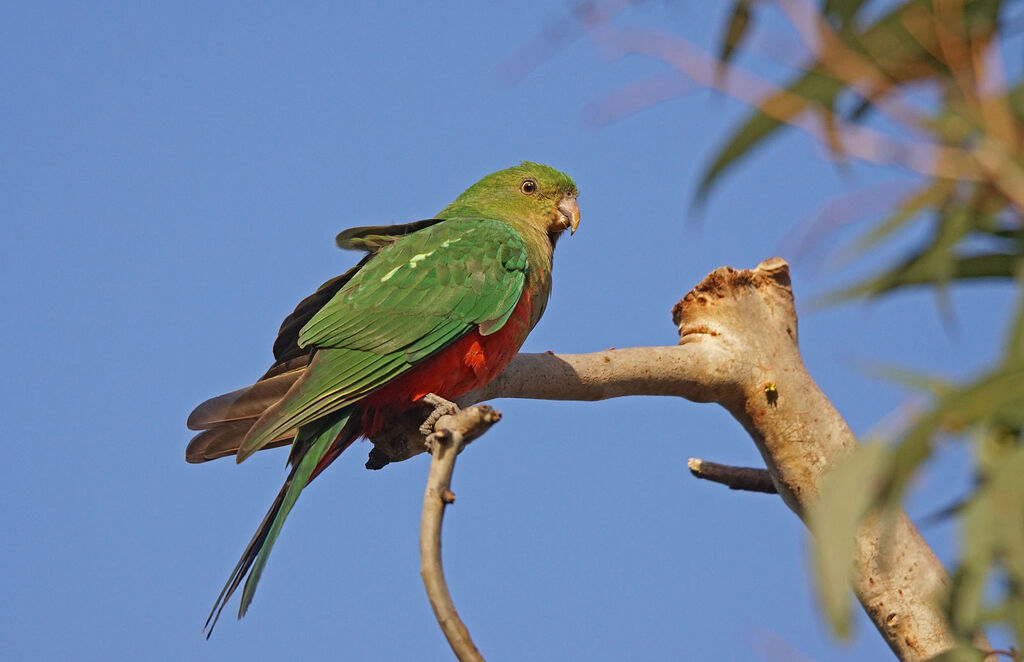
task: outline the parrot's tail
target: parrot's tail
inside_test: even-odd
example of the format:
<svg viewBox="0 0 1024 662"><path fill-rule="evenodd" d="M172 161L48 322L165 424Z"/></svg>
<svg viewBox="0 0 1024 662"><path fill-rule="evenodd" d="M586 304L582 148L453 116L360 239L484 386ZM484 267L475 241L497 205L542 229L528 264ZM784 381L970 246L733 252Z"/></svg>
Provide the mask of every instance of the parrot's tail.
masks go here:
<svg viewBox="0 0 1024 662"><path fill-rule="evenodd" d="M303 376L309 360L302 358L275 367L256 383L244 388L212 398L197 406L188 419L188 429L203 431L191 439L186 449L186 460L190 463L199 463L236 454L242 441L255 423L266 410L281 400L292 386ZM262 448L271 448L291 444L295 436L295 430L281 434Z"/></svg>
<svg viewBox="0 0 1024 662"><path fill-rule="evenodd" d="M289 460L291 471L277 497L246 548L217 599L203 628L208 639L224 607L239 585L245 580L239 608L238 617L244 616L251 601L272 547L286 518L300 493L323 466L338 455L359 436L359 414L355 407L348 407L332 414L322 421L302 427L296 436Z"/></svg>

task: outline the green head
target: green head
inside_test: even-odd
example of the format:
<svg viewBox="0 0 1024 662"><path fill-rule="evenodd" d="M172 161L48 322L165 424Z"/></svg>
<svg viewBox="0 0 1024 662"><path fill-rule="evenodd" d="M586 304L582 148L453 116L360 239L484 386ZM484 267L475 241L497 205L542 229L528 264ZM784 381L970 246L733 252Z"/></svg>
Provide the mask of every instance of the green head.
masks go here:
<svg viewBox="0 0 1024 662"><path fill-rule="evenodd" d="M515 225L526 224L556 235L569 228L574 233L578 226L580 216L577 201L577 187L573 180L567 175L546 165L523 161L520 165L490 174L469 188L439 214L439 218L473 215L507 222Z"/></svg>

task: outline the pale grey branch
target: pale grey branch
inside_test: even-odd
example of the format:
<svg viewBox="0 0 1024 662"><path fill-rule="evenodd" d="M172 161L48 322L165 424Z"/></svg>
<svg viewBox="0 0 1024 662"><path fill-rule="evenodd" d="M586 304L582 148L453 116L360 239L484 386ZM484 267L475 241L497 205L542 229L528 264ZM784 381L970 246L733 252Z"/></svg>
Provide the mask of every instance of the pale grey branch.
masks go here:
<svg viewBox="0 0 1024 662"><path fill-rule="evenodd" d="M673 308L673 319L679 330L678 346L618 349L585 354L521 354L489 385L460 399L462 405L500 397L590 401L629 395L670 395L698 402L716 402L728 410L750 434L765 462L771 481L784 501L800 517L818 497L825 474L845 458L859 442L808 373L802 361L797 341L797 323L787 263L775 257L750 270L716 269ZM900 512L885 523L876 518L866 520L856 536L854 593L899 660L918 662L935 657L954 646L951 629L935 599L949 588L949 575L907 516ZM400 422L373 439L378 455L390 461L401 460L426 450L415 420ZM976 643L988 648L982 635ZM443 510L437 497L430 502Z"/></svg>
<svg viewBox="0 0 1024 662"><path fill-rule="evenodd" d="M764 469L732 466L711 462L696 458L690 458L687 463L691 474L697 478L723 484L734 490L748 491L773 494L778 493L768 471Z"/></svg>
<svg viewBox="0 0 1024 662"><path fill-rule="evenodd" d="M776 257L751 270L715 269L672 309L680 339L677 347L632 348L579 355L520 355L495 381L465 401L499 397L594 400L625 395L674 395L700 402L715 401L728 410L751 435L784 502L801 517L818 497L825 474L849 454L859 442L806 370L798 349L796 317L788 265ZM949 589L949 575L907 516L901 512L890 519L891 529L877 518L865 520L856 539L854 593L899 660L921 662L951 649L955 642L936 598ZM976 642L986 648L983 636Z"/></svg>
<svg viewBox="0 0 1024 662"><path fill-rule="evenodd" d="M441 553L441 529L445 507L456 499L450 487L456 457L464 446L482 434L501 418L500 413L486 405L480 405L442 416L433 421L434 432L427 439L427 446L433 450L422 511L420 537L421 575L435 616L456 656L461 662L480 661L484 659L474 644L467 629L455 609L444 575Z"/></svg>

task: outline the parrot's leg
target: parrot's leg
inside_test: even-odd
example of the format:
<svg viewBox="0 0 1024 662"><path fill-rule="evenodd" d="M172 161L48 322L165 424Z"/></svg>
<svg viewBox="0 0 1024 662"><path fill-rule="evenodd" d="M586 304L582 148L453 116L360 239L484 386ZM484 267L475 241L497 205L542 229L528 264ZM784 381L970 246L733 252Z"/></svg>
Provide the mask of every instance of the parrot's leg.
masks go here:
<svg viewBox="0 0 1024 662"><path fill-rule="evenodd" d="M429 437L434 431L434 426L441 417L447 415L453 415L459 412L460 408L453 402L447 400L433 393L428 393L422 398L424 402L433 406L434 408L432 412L420 427L420 431L425 437Z"/></svg>

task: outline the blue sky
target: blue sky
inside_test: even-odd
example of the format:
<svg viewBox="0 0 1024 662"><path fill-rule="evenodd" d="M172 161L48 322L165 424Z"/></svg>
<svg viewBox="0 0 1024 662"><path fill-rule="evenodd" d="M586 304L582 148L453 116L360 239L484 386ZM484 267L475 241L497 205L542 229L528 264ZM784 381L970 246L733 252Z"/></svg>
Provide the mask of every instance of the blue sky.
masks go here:
<svg viewBox="0 0 1024 662"><path fill-rule="evenodd" d="M227 612L210 642L199 635L206 612L285 476L283 451L192 467L184 462L185 417L199 400L252 382L269 364L276 327L297 301L358 257L335 249L332 237L344 227L428 218L479 177L524 159L546 162L573 175L581 190L582 228L558 246L553 299L524 350L574 352L676 341L668 310L708 272L724 264L747 268L772 255L795 258L791 233L839 193L907 176L857 165L840 172L803 136L787 134L724 179L696 224L686 222L698 173L745 109L702 90L598 128L584 120L588 103L665 65L640 58L612 59L586 37L539 63L508 61L567 11L565 4L526 0L515 3L11 3L0 19L0 274L4 287L6 377L0 384L6 454L0 469L3 526L0 655L4 660L450 659L418 577L418 517L428 461L425 455L375 473L362 469L368 445L355 446L308 489L289 518L248 616L239 623ZM719 407L666 399L628 398L600 403L497 401L504 420L460 458L444 534L446 568L455 601L482 651L491 660L719 659L728 660L884 660L887 649L862 616L852 642L832 641L814 600L802 524L776 497L735 493L688 476L687 457L758 466L761 458L741 428ZM819 311L810 299L856 274L804 260L793 263L803 354L810 371L859 435L906 403L906 393L864 373L870 360L963 377L998 355L1010 301L1001 288L971 287L952 292L956 323L946 328L928 293ZM632 9L616 25L657 25L707 47L722 26L724 3L659 2ZM952 445L917 486L910 512L927 514L967 482L966 453ZM942 559L954 554L952 527L925 529ZM503 64L525 75L512 84L496 73Z"/></svg>

